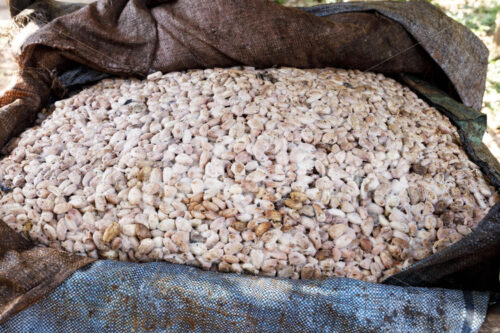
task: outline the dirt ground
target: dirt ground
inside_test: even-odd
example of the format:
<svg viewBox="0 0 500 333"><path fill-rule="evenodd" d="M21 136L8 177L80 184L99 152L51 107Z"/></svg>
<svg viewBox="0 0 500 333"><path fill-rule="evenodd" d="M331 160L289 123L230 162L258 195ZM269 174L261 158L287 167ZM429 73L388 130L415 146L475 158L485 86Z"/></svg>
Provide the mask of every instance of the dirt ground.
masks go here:
<svg viewBox="0 0 500 333"><path fill-rule="evenodd" d="M500 3L495 0L431 0L432 3L439 7L450 16L468 27L480 38L490 50L493 50L493 36L495 25L495 14L500 8ZM500 56L495 59L491 57L489 63L487 84L484 99L482 111L488 116L488 133L484 136L484 141L496 157L500 160ZM9 15L4 0L0 0L0 91L2 91L8 84L17 67L14 59L10 56L7 45L8 19ZM331 2L342 2L338 0L274 0L288 6L307 6ZM90 2L93 0L82 0L85 2ZM80 1L78 0L68 0L71 1Z"/></svg>
<svg viewBox="0 0 500 333"><path fill-rule="evenodd" d="M8 26L8 22L9 14L6 5L6 1L0 0L0 91L7 86L8 83L16 68L15 60L9 55L7 43L8 39L7 36Z"/></svg>

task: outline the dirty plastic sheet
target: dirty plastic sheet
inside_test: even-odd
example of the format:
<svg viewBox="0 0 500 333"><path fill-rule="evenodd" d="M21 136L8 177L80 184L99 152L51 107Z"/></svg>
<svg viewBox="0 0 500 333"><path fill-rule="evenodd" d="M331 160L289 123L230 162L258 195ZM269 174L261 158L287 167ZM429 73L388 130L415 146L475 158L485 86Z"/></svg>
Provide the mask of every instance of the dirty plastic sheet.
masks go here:
<svg viewBox="0 0 500 333"><path fill-rule="evenodd" d="M488 301L488 293L451 290L392 286L368 283L350 279L338 278L313 281L256 277L233 274L219 274L181 265L160 263L136 264L102 260L91 264L76 272L45 299L12 317L0 326L0 332L132 332L143 331L154 332L169 331L220 332L224 331L237 332L361 332L477 332L484 319Z"/></svg>

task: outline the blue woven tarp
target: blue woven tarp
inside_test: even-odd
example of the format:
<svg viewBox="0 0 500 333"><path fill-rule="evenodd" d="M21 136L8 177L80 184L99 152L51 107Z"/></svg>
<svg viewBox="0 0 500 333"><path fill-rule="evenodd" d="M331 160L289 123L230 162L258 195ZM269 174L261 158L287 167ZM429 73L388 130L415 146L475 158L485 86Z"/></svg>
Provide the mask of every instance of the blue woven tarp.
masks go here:
<svg viewBox="0 0 500 333"><path fill-rule="evenodd" d="M451 290L392 286L368 283L350 279L338 278L319 280L291 280L209 272L186 266L163 263L135 264L110 261L98 261L77 271L45 299L12 317L0 326L0 332L142 332L185 331L204 332L442 332L474 332L478 330L485 316L488 300L488 293Z"/></svg>

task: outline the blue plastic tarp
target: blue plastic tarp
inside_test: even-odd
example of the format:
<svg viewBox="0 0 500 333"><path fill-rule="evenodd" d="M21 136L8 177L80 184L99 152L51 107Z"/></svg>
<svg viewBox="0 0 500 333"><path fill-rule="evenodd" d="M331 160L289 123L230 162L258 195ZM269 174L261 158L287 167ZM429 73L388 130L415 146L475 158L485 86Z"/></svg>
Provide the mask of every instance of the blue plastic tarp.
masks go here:
<svg viewBox="0 0 500 333"><path fill-rule="evenodd" d="M102 260L96 262L76 272L46 298L7 320L0 328L0 332L162 332L166 331L187 332L411 332L476 332L485 318L489 293L452 290L393 286L363 282L344 278L332 278L320 280L292 280L210 272L191 267L165 263L136 264Z"/></svg>

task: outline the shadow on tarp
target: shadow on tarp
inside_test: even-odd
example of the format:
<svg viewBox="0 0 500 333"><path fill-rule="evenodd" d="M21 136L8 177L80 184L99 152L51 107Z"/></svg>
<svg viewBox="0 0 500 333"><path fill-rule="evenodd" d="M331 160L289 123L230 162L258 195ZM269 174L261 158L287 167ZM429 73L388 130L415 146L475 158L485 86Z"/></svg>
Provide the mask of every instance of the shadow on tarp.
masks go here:
<svg viewBox="0 0 500 333"><path fill-rule="evenodd" d="M220 274L182 265L159 263L137 264L103 260L91 264L77 271L53 292L41 301L8 319L0 328L1 332L133 332L143 331L160 332L167 330L182 332L190 331L199 332L320 332L476 332L485 318L489 293L425 288L388 286L343 278L335 278L320 280L296 280L260 277L234 274Z"/></svg>

